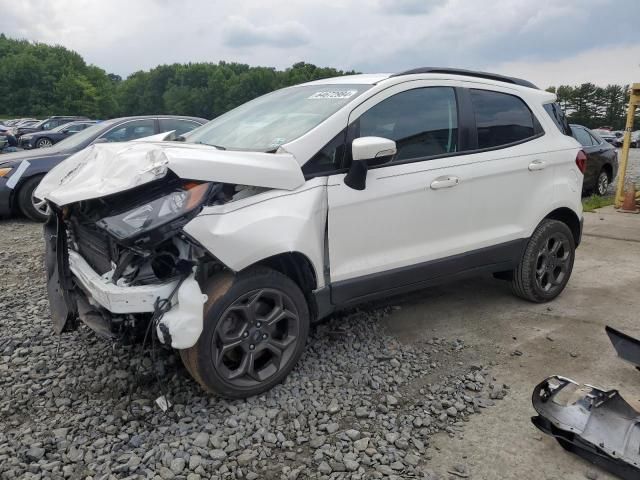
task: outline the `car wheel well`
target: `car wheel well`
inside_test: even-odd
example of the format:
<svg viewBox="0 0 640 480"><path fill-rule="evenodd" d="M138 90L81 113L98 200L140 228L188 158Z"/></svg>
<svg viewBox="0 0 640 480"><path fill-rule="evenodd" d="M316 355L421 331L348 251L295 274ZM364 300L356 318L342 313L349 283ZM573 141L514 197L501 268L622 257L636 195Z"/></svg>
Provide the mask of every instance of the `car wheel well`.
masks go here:
<svg viewBox="0 0 640 480"><path fill-rule="evenodd" d="M317 287L316 273L312 263L307 256L299 252L288 252L275 255L262 260L258 262L253 266L258 265L267 267L277 271L288 277L295 282L302 291L308 303L312 321L316 317L318 311L313 292Z"/></svg>
<svg viewBox="0 0 640 480"><path fill-rule="evenodd" d="M580 242L581 238L581 228L580 221L578 217L574 211L566 207L562 207L555 210L548 214L545 218L547 219L551 219L560 221L566 224L571 231L574 239L575 245L578 246Z"/></svg>
<svg viewBox="0 0 640 480"><path fill-rule="evenodd" d="M609 182L611 182L613 179L613 169L611 165L607 163L603 165L602 170L606 172L608 177Z"/></svg>

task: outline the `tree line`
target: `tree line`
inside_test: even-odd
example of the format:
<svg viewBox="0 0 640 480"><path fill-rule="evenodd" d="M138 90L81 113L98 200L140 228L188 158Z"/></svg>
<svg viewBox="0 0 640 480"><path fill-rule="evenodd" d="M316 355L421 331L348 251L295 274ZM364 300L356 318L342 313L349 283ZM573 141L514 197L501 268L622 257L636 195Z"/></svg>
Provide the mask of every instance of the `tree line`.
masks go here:
<svg viewBox="0 0 640 480"><path fill-rule="evenodd" d="M597 128L603 126L611 127L615 130L625 129L627 110L629 99L629 85L608 85L602 88L591 83L584 83L578 86L562 85L558 87L551 87L546 90L558 95L558 101L567 115L569 122L583 125L589 128ZM636 111L634 130L640 129L640 111Z"/></svg>
<svg viewBox="0 0 640 480"><path fill-rule="evenodd" d="M103 119L121 116L163 113L198 116L211 119L251 99L279 88L321 78L351 74L356 72L325 68L302 62L283 70L266 67L253 67L244 64L223 62L162 65L147 71L138 71L123 79L100 68L86 63L80 55L63 47L12 39L0 33L0 115L12 117L30 116L43 118L52 114L81 115ZM559 101L568 114L570 123L579 123L591 128L607 125L619 130L624 127L629 94L627 86L615 85L599 87L589 82L578 86L561 85L547 90L557 94ZM636 124L640 129L640 118Z"/></svg>
<svg viewBox="0 0 640 480"><path fill-rule="evenodd" d="M63 47L11 39L0 33L0 114L9 117L44 117L55 114L63 115L83 115L103 119L121 116L151 114L168 114L191 115L211 119L251 99L279 88L317 79L352 74L356 72L319 67L301 61L284 70L228 62L161 65L148 71L138 71L123 79L118 75L106 73L103 69L86 63L80 55Z"/></svg>

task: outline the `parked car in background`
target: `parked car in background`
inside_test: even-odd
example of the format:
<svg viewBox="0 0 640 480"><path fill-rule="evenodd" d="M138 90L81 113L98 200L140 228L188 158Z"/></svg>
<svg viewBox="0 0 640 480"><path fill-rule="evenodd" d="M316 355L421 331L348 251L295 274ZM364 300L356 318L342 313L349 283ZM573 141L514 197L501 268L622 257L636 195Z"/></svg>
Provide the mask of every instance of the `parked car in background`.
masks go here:
<svg viewBox="0 0 640 480"><path fill-rule="evenodd" d="M31 118L21 118L17 119L14 119L6 121L5 124L6 126L10 126L14 127L20 124L34 124L39 122L39 120Z"/></svg>
<svg viewBox="0 0 640 480"><path fill-rule="evenodd" d="M58 127L48 130L25 134L20 137L20 147L25 149L50 147L60 141L97 123L95 120L85 120L83 121L76 121L60 125Z"/></svg>
<svg viewBox="0 0 640 480"><path fill-rule="evenodd" d="M595 129L591 131L610 144L614 144L617 138L613 132L609 130L601 129Z"/></svg>
<svg viewBox="0 0 640 480"><path fill-rule="evenodd" d="M140 116L136 117L126 117L103 121L92 126L61 141L48 149L38 149L8 154L0 155L0 216L8 216L20 211L29 218L38 221L46 220L48 213L43 202L33 197L33 193L43 176L55 166L73 154L94 143L118 142L138 139L163 132L175 131L178 136L204 124L208 121L202 118L181 116Z"/></svg>
<svg viewBox="0 0 640 480"><path fill-rule="evenodd" d="M638 148L640 144L640 130L636 130L638 131L631 132L630 143L630 147L633 148ZM624 136L620 136L622 137L618 137L614 142L614 145L620 149L623 145L624 140Z"/></svg>
<svg viewBox="0 0 640 480"><path fill-rule="evenodd" d="M583 126L571 123L570 127L573 135L583 147L584 152L587 154L586 169L582 189L584 194L594 193L601 196L606 194L610 184L616 176L618 169L618 163L617 152L614 146L608 143L597 133Z"/></svg>
<svg viewBox="0 0 640 480"><path fill-rule="evenodd" d="M29 126L17 125L14 130L14 135L18 138L27 133L31 133L39 131L50 130L59 126L73 121L82 120L90 120L86 117L82 116L53 116Z"/></svg>

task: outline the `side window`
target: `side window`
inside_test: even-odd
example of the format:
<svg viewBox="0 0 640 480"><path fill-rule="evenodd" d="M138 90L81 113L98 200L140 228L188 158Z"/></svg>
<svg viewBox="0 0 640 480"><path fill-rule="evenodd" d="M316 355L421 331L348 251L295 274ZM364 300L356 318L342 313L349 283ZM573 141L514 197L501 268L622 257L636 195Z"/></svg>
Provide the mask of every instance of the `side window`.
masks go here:
<svg viewBox="0 0 640 480"><path fill-rule="evenodd" d="M572 132L574 137L582 146L592 146L593 144L592 138L590 134L584 128L578 127L571 127Z"/></svg>
<svg viewBox="0 0 640 480"><path fill-rule="evenodd" d="M303 173L306 175L313 175L323 173L330 174L342 167L344 155L346 150L346 139L347 129L344 129L329 142L303 166Z"/></svg>
<svg viewBox="0 0 640 480"><path fill-rule="evenodd" d="M84 124L74 124L76 125L72 125L65 129L67 130L67 131L72 133L76 133L84 129L87 126Z"/></svg>
<svg viewBox="0 0 640 480"><path fill-rule="evenodd" d="M572 132L569 127L566 117L562 109L558 103L551 103L549 104L544 104L543 107L547 113L551 118L562 133L569 136L572 136Z"/></svg>
<svg viewBox="0 0 640 480"><path fill-rule="evenodd" d="M49 121L42 125L42 130L49 130L54 128L59 125L53 120Z"/></svg>
<svg viewBox="0 0 640 480"><path fill-rule="evenodd" d="M140 120L131 121L114 128L102 136L101 138L105 138L109 142L116 142L129 141L155 134L154 119L142 119Z"/></svg>
<svg viewBox="0 0 640 480"><path fill-rule="evenodd" d="M384 137L396 141L397 152L393 162L410 160L451 153L458 151L458 132L457 105L454 89L449 87L429 87L414 89L399 93L380 102L361 115L357 122L358 131L356 137L375 136Z"/></svg>
<svg viewBox="0 0 640 480"><path fill-rule="evenodd" d="M523 100L515 96L493 91L471 89L470 93L476 121L478 137L478 148L482 149L502 146L528 139L536 135L536 127L533 115Z"/></svg>
<svg viewBox="0 0 640 480"><path fill-rule="evenodd" d="M590 131L589 133L591 136L593 143L593 145L599 145L603 143L605 141L598 137L597 135Z"/></svg>
<svg viewBox="0 0 640 480"><path fill-rule="evenodd" d="M181 119L160 119L160 133L175 130L175 135L179 136L192 130L200 126L201 125L191 120Z"/></svg>

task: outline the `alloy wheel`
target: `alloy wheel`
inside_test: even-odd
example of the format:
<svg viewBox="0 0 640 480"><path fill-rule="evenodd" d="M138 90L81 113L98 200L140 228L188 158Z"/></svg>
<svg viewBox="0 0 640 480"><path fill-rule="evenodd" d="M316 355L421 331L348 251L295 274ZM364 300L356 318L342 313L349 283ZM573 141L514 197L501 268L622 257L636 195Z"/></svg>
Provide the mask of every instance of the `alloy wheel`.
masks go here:
<svg viewBox="0 0 640 480"><path fill-rule="evenodd" d="M50 139L46 138L44 138L39 140L38 139L37 146L39 148L44 148L51 147L53 144Z"/></svg>
<svg viewBox="0 0 640 480"><path fill-rule="evenodd" d="M51 211L51 210L48 204L45 200L40 199L36 197L32 194L31 198L32 204L35 210L44 215L48 217L50 215Z"/></svg>
<svg viewBox="0 0 640 480"><path fill-rule="evenodd" d="M266 381L287 365L295 351L300 328L299 314L291 298L282 291L274 289L258 289L241 296L223 313L212 337L212 362L215 369L227 382L240 387L251 387Z"/></svg>
<svg viewBox="0 0 640 480"><path fill-rule="evenodd" d="M597 187L597 191L600 196L602 196L606 194L609 186L609 181L608 176L605 172L601 172L598 178Z"/></svg>
<svg viewBox="0 0 640 480"><path fill-rule="evenodd" d="M547 240L539 251L536 264L536 283L539 288L545 292L550 293L562 287L564 279L569 273L571 266L572 257L571 250L571 245L568 238L563 233L553 233Z"/></svg>

